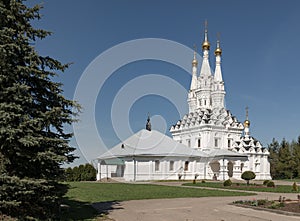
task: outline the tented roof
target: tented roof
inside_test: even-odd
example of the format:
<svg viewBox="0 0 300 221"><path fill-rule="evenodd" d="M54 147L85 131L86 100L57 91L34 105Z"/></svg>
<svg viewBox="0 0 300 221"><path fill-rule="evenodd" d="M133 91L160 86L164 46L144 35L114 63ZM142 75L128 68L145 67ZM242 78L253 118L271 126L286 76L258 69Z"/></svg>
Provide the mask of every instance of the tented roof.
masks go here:
<svg viewBox="0 0 300 221"><path fill-rule="evenodd" d="M156 156L165 157L169 156L176 157L193 157L198 158L207 157L209 155L199 150L193 149L175 141L169 137L155 130L150 131L143 129L138 132L119 144L109 150L97 158L100 159L106 159L126 157L141 156Z"/></svg>

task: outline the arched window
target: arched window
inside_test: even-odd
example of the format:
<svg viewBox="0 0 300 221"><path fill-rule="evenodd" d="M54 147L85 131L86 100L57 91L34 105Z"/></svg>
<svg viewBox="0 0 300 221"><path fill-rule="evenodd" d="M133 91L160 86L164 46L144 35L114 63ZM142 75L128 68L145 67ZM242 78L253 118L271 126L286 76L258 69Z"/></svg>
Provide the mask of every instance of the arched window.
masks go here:
<svg viewBox="0 0 300 221"><path fill-rule="evenodd" d="M190 139L187 139L187 146L190 147L191 147L191 143Z"/></svg>
<svg viewBox="0 0 300 221"><path fill-rule="evenodd" d="M160 161L159 160L155 160L155 171L159 171L160 163Z"/></svg>
<svg viewBox="0 0 300 221"><path fill-rule="evenodd" d="M169 170L172 171L174 170L174 161L170 161Z"/></svg>
<svg viewBox="0 0 300 221"><path fill-rule="evenodd" d="M228 148L232 147L231 146L231 139L228 139Z"/></svg>
<svg viewBox="0 0 300 221"><path fill-rule="evenodd" d="M184 170L184 171L188 171L189 161L185 161Z"/></svg>

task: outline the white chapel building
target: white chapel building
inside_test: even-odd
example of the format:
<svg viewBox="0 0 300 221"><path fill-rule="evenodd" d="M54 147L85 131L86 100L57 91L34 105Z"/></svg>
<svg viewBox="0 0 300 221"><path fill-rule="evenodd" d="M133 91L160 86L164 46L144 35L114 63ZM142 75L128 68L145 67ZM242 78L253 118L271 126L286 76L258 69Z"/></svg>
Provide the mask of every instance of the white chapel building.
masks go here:
<svg viewBox="0 0 300 221"><path fill-rule="evenodd" d="M213 179L217 180L236 179L241 179L241 174L245 171L250 170L256 173L256 180L262 180L271 179L270 172L270 165L268 159L269 153L267 149L262 147L261 143L250 135L250 123L247 109L246 119L243 124L237 120L225 106L225 95L226 93L221 68L221 57L222 53L219 40L217 42L217 46L215 50L215 69L212 74L209 58L210 45L206 28L204 40L202 44L203 58L200 70L198 72L198 62L196 58L196 51L192 63L192 78L187 100L189 108L189 112L180 120L174 125L170 129L173 139L157 131L151 129L150 117L148 117L146 128L138 132L106 152L97 159L97 181L106 178L116 178L128 181L163 180L186 179Z"/></svg>

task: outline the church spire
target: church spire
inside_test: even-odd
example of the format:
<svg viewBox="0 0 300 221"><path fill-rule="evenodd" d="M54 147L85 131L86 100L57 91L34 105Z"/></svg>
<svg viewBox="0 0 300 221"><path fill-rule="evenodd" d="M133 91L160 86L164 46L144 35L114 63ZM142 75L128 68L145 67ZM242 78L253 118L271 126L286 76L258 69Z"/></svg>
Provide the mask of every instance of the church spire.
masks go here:
<svg viewBox="0 0 300 221"><path fill-rule="evenodd" d="M220 36L218 32L218 34L217 47L215 51L216 60L215 73L214 77L215 81L220 82L224 81L223 80L222 78L221 65L221 59L222 49L220 47Z"/></svg>
<svg viewBox="0 0 300 221"><path fill-rule="evenodd" d="M150 119L150 115L148 112L148 116L146 126L146 130L151 131L151 126Z"/></svg>
<svg viewBox="0 0 300 221"><path fill-rule="evenodd" d="M209 50L210 48L210 44L208 40L208 27L207 29L208 23L206 19L205 21L205 33L204 40L202 44L202 49L205 50Z"/></svg>
<svg viewBox="0 0 300 221"><path fill-rule="evenodd" d="M208 40L208 34L207 23L207 19L205 22L205 31L204 40L202 44L203 55L203 59L200 74L200 76L211 76L211 71L209 63L209 54L210 44Z"/></svg>
<svg viewBox="0 0 300 221"><path fill-rule="evenodd" d="M190 87L190 91L192 91L196 89L197 87L197 70L198 62L196 57L197 55L196 49L196 45L194 45L194 55L192 63L192 78Z"/></svg>
<svg viewBox="0 0 300 221"><path fill-rule="evenodd" d="M215 55L216 63L214 75L214 81L213 86L212 97L213 107L222 108L226 107L225 106L225 96L226 92L225 91L224 84L222 76L221 65L221 58L222 50L220 46L220 37L218 32L217 39L217 46L215 50Z"/></svg>

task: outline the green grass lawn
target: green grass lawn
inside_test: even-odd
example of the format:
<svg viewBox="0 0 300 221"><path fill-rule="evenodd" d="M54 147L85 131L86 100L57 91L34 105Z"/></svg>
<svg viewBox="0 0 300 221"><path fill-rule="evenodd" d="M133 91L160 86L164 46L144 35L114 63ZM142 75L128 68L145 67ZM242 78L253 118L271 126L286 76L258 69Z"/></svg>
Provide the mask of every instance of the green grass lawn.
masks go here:
<svg viewBox="0 0 300 221"><path fill-rule="evenodd" d="M243 190L251 191L264 192L268 192L287 193L297 193L294 191L292 191L292 182L291 185L277 185L275 188L263 186L264 185L255 185L251 184L248 186L245 184L239 184L239 186L238 186L235 184L229 187L225 187L223 186L223 182L208 182L202 183L200 182L195 184L191 183L185 183L182 185L187 186L207 187L226 189Z"/></svg>
<svg viewBox="0 0 300 221"><path fill-rule="evenodd" d="M63 214L62 220L92 220L97 217L97 213L90 205L91 203L102 202L111 202L112 205L120 201L132 200L151 199L174 198L202 197L225 196L239 196L252 195L247 193L217 190L210 190L168 186L145 184L112 183L83 182L71 182L69 190L65 197L65 201L64 203L70 206L69 211Z"/></svg>

